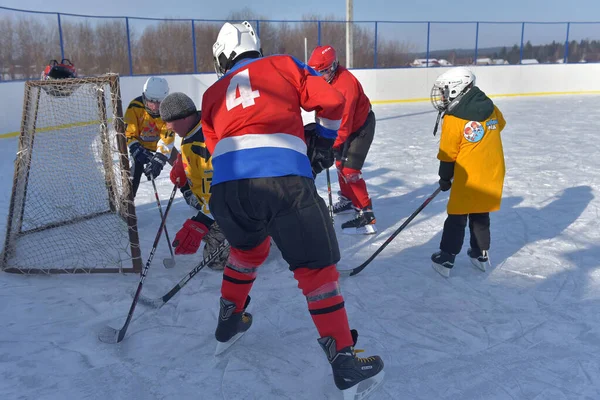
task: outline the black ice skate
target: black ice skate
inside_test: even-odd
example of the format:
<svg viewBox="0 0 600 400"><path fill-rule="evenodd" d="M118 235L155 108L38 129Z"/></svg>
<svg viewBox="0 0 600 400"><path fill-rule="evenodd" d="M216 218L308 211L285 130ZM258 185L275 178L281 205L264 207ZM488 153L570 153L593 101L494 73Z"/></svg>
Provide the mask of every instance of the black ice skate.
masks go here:
<svg viewBox="0 0 600 400"><path fill-rule="evenodd" d="M470 257L471 262L475 267L484 272L486 271L486 266L490 265L488 254L488 251L486 250L473 249L469 248L466 254Z"/></svg>
<svg viewBox="0 0 600 400"><path fill-rule="evenodd" d="M446 278L448 278L450 274L450 270L454 267L455 255L448 253L444 251L440 250L431 256L432 263L432 267L441 275Z"/></svg>
<svg viewBox="0 0 600 400"><path fill-rule="evenodd" d="M352 201L348 198L341 194L341 192L338 192L338 200L333 206L333 213L336 215L342 214L353 213L359 211L354 205L353 207Z"/></svg>
<svg viewBox="0 0 600 400"><path fill-rule="evenodd" d="M234 313L235 307L235 303L221 297L220 302L220 309L218 325L216 329L215 336L218 342L216 348L215 355L219 355L228 349L232 345L249 329L252 324L252 315L244 311L242 312ZM246 309L250 301L250 297L248 295L244 309Z"/></svg>
<svg viewBox="0 0 600 400"><path fill-rule="evenodd" d="M374 214L371 208L365 207L364 209L360 210L355 218L342 224L343 233L350 234L375 234L377 231L376 224L375 226L376 220Z"/></svg>
<svg viewBox="0 0 600 400"><path fill-rule="evenodd" d="M374 356L363 358L357 357L354 350L351 346L342 349L338 352L336 349L336 341L331 337L323 337L317 340L325 352L332 368L334 381L339 390L343 393L344 400L351 400L364 399L382 383L384 375L383 369L384 365L382 359L378 356ZM358 335L354 329L352 332L355 343Z"/></svg>

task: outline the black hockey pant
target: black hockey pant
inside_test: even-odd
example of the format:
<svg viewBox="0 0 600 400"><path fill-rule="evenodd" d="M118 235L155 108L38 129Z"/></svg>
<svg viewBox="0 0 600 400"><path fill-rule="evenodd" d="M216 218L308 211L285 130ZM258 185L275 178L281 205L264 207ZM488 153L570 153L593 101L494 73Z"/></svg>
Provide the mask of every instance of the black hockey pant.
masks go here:
<svg viewBox="0 0 600 400"><path fill-rule="evenodd" d="M440 245L440 249L451 254L458 254L462 248L464 239L466 226L468 220L470 235L470 246L477 254L478 250L489 250L490 246L490 220L489 213L475 213L471 214L463 214L459 215L453 214L449 214L445 221Z"/></svg>

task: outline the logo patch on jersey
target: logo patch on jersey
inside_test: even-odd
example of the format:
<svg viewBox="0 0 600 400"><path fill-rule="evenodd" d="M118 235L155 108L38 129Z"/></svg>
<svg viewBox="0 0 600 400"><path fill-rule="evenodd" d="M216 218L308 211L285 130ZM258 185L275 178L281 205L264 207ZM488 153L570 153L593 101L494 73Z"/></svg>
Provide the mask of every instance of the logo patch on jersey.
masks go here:
<svg viewBox="0 0 600 400"><path fill-rule="evenodd" d="M485 132L483 127L481 123L477 121L470 121L465 125L463 134L466 140L473 143L480 141L483 137Z"/></svg>
<svg viewBox="0 0 600 400"><path fill-rule="evenodd" d="M155 122L151 121L150 120L146 126L145 124L140 132L140 138L142 141L146 141L153 142L158 140L159 138L159 130Z"/></svg>
<svg viewBox="0 0 600 400"><path fill-rule="evenodd" d="M491 119L486 122L486 128L489 130L493 130L497 129L498 122L497 119Z"/></svg>

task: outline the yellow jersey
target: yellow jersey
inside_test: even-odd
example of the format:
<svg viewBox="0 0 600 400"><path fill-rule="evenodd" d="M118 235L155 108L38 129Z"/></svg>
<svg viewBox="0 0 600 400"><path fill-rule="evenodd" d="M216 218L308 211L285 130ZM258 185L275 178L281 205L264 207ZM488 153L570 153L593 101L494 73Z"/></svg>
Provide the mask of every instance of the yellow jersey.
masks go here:
<svg viewBox="0 0 600 400"><path fill-rule="evenodd" d="M137 141L145 148L154 152L158 151L168 157L170 157L174 142L175 136L174 132L167 129L166 123L160 117L154 118L148 113L144 106L142 96L131 101L126 111L124 119L127 126L126 130L127 146Z"/></svg>

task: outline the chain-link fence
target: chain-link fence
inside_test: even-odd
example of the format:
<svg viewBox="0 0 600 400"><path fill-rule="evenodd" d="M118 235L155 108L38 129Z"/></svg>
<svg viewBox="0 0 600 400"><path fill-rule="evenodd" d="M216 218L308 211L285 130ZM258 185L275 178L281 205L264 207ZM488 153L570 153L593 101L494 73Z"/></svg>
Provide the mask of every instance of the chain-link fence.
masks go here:
<svg viewBox="0 0 600 400"><path fill-rule="evenodd" d="M341 21L312 19L302 21L250 20L260 36L264 54L290 54L305 61L316 45L330 44L336 48L341 64L354 68L434 67L456 65L485 65L600 62L600 22L441 22L413 21ZM67 58L75 64L80 76L99 75L110 71L123 75L182 74L213 72L213 66L211 49L219 29L225 21L190 19L155 19L132 17L98 17L56 13L26 11L0 7L0 81L38 78L49 60ZM349 45L352 50L350 58L346 51Z"/></svg>

